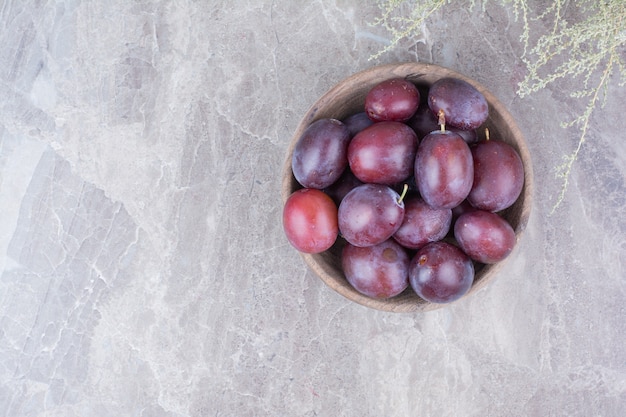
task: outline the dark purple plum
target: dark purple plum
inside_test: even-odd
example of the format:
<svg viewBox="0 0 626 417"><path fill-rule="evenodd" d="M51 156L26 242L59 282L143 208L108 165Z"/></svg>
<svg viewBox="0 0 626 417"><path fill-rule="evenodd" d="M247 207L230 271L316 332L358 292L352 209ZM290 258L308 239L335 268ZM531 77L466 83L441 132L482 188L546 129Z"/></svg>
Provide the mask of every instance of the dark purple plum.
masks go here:
<svg viewBox="0 0 626 417"><path fill-rule="evenodd" d="M463 214L467 212L474 211L478 210L478 209L474 207L466 200L465 200L453 208L452 209L452 221L454 222Z"/></svg>
<svg viewBox="0 0 626 417"><path fill-rule="evenodd" d="M343 120L343 122L346 126L350 132L351 137L354 137L358 133L364 129L370 126L374 123L367 115L365 112L360 112L350 116Z"/></svg>
<svg viewBox="0 0 626 417"><path fill-rule="evenodd" d="M510 224L496 213L481 210L478 210L462 214L456 221L454 227L454 236L462 250L471 258L476 261L487 264L492 264L501 261L509 255L513 248L516 242L516 238L514 230Z"/></svg>
<svg viewBox="0 0 626 417"><path fill-rule="evenodd" d="M524 183L524 169L522 161L519 155L511 145L501 141L491 139L479 142L471 148L474 165L474 176L473 185L467 199L473 206L484 210L496 212L507 208L514 204L521 193Z"/></svg>
<svg viewBox="0 0 626 417"><path fill-rule="evenodd" d="M347 157L347 149L351 137L348 129L341 121L334 119L320 119L308 126L295 144L292 159L292 170L295 178L304 188L311 188L322 189L334 183L342 174L348 164Z"/></svg>
<svg viewBox="0 0 626 417"><path fill-rule="evenodd" d="M466 198L470 191L474 177L472 155L468 145L460 136L449 131L435 131L426 136L419 145L415 161L415 179L422 198L430 205L435 208L452 208L458 205Z"/></svg>
<svg viewBox="0 0 626 417"><path fill-rule="evenodd" d="M437 130L441 130L441 127L438 122L438 118L433 113L427 105L421 105L416 113L407 123L415 132L417 136L420 140L430 133ZM445 129L461 136L468 144L472 144L478 141L478 136L475 129L467 130L454 127L446 124Z"/></svg>
<svg viewBox="0 0 626 417"><path fill-rule="evenodd" d="M393 238L404 247L410 249L418 249L431 242L438 241L444 238L448 232L450 228L452 217L452 213L451 209L434 209L417 196L413 196L405 199L405 214L402 224L398 230L394 233Z"/></svg>
<svg viewBox="0 0 626 417"><path fill-rule="evenodd" d="M344 197L338 209L338 222L340 232L347 242L355 246L363 247L376 245L390 238L401 225L405 210L404 202L400 199L400 195L388 186L376 184L364 184L355 188Z"/></svg>
<svg viewBox="0 0 626 417"><path fill-rule="evenodd" d="M404 123L396 122L378 122L358 133L349 143L347 156L350 169L361 182L392 185L405 180L413 174L414 161L418 145L418 138L412 129Z"/></svg>
<svg viewBox="0 0 626 417"><path fill-rule="evenodd" d="M435 303L448 303L459 299L469 291L474 280L474 267L470 258L459 248L447 242L440 241L430 243L419 250L410 262L409 271L409 281L412 288L424 300Z"/></svg>
<svg viewBox="0 0 626 417"><path fill-rule="evenodd" d="M439 80L432 84L429 90L428 97L428 104L431 110L435 115L439 115L441 110L444 112L446 124L462 129L467 130L475 129L482 125L488 117L489 109L488 104L483 94L472 85L464 80L450 77L446 77Z"/></svg>
<svg viewBox="0 0 626 417"><path fill-rule="evenodd" d="M469 130L460 129L453 126L446 126L446 130L448 130L459 135L460 136L464 139L466 143L470 144L470 145L477 142L478 140L478 135L475 129Z"/></svg>
<svg viewBox="0 0 626 417"><path fill-rule="evenodd" d="M420 140L427 135L432 132L440 129L437 118L426 104L422 104L418 109L414 115L407 123L415 132L417 136Z"/></svg>
<svg viewBox="0 0 626 417"><path fill-rule="evenodd" d="M324 192L330 196L337 205L339 205L341 201L345 196L349 192L354 188L364 183L357 178L348 167L344 172L340 178L335 182L329 186L324 189Z"/></svg>
<svg viewBox="0 0 626 417"><path fill-rule="evenodd" d="M420 102L420 93L416 86L408 80L401 78L395 78L383 81L370 89L365 98L365 111L369 118L374 122L387 121L396 121L403 122L408 120L415 114Z"/></svg>
<svg viewBox="0 0 626 417"><path fill-rule="evenodd" d="M404 249L393 240L389 239L377 245L366 247L358 247L347 243L342 252L342 268L349 283L359 292L367 296L378 299L386 299L402 293L408 286L408 273L410 258Z"/></svg>

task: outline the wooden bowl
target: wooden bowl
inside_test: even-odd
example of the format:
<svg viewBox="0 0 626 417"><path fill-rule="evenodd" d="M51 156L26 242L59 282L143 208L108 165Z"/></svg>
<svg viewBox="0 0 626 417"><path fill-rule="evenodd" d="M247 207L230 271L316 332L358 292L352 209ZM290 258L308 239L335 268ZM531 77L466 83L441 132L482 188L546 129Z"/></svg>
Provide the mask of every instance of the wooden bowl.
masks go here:
<svg viewBox="0 0 626 417"><path fill-rule="evenodd" d="M512 145L518 152L523 162L525 173L525 183L521 195L515 204L500 214L514 227L518 243L526 226L530 214L533 184L531 158L523 136L510 113L485 87L461 74L446 68L431 64L413 63L403 63L378 66L355 74L337 84L314 103L299 123L288 147L282 173L282 197L283 205L292 193L302 187L293 176L291 165L293 151L296 143L308 125L321 118L333 118L341 120L353 114L364 111L364 102L367 92L375 85L384 80L396 77L405 78L413 82L423 91L440 78L454 77L467 81L479 90L485 97L489 104L489 117L481 129L488 126L491 139L500 139ZM357 292L347 281L342 271L340 254L344 243L341 237L336 244L326 252L318 254L301 254L309 268L334 291L355 302L374 309L393 312L405 312L426 311L444 307L450 304L438 304L425 301L416 294L410 286L401 294L393 298L381 300L368 297ZM466 297L484 287L504 271L506 264L515 254L515 250L505 260L493 265L477 265L474 282ZM479 136L485 134L479 131Z"/></svg>

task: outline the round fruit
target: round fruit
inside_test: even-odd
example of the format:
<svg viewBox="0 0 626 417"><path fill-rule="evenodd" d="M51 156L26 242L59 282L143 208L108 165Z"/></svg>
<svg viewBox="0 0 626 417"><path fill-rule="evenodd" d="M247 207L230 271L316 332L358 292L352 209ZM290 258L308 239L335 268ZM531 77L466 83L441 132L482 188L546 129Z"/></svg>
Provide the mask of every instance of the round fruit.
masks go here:
<svg viewBox="0 0 626 417"><path fill-rule="evenodd" d="M452 208L460 204L467 196L471 190L473 179L473 164L471 152L466 142L458 135L449 131L436 131L427 135L422 141L418 149L415 162L415 176L417 185L422 198L430 205L435 208Z"/></svg>
<svg viewBox="0 0 626 417"><path fill-rule="evenodd" d="M395 78L383 81L372 88L365 97L365 111L370 119L375 122L386 121L398 121L403 122L408 120L415 114L420 102L420 96L419 91L413 83L402 78Z"/></svg>
<svg viewBox="0 0 626 417"><path fill-rule="evenodd" d="M405 180L412 174L418 142L415 132L408 125L398 122L378 122L358 133L351 141L348 147L348 157L349 167L357 178L363 182L392 185Z"/></svg>
<svg viewBox="0 0 626 417"><path fill-rule="evenodd" d="M419 107L415 114L407 123L415 132L418 138L421 139L433 131L440 130L440 127L438 119L433 113L427 105L424 105ZM477 142L478 136L475 129L467 130L461 129L450 125L446 125L445 129L457 134L460 136L469 144Z"/></svg>
<svg viewBox="0 0 626 417"><path fill-rule="evenodd" d="M405 250L391 239L377 245L366 247L358 247L347 243L342 252L342 268L349 283L359 292L370 297L381 299L390 298L403 292L408 286L408 271L410 259Z"/></svg>
<svg viewBox="0 0 626 417"><path fill-rule="evenodd" d="M453 224L462 214L469 212L478 210L478 209L474 207L466 200L465 200L452 209L452 220Z"/></svg>
<svg viewBox="0 0 626 417"><path fill-rule="evenodd" d="M419 106L415 114L407 123L415 132L417 136L420 140L427 135L432 132L436 130L440 129L437 119L428 106L425 104Z"/></svg>
<svg viewBox="0 0 626 417"><path fill-rule="evenodd" d="M363 247L376 245L390 238L401 225L404 214L404 202L400 199L400 195L388 186L376 184L365 184L355 188L344 197L338 209L338 224L341 235L350 243L355 246Z"/></svg>
<svg viewBox="0 0 626 417"><path fill-rule="evenodd" d="M478 135L475 129L467 130L462 129L454 127L455 126L446 126L446 129L461 136L465 141L466 143L471 144L476 143L478 140Z"/></svg>
<svg viewBox="0 0 626 417"><path fill-rule="evenodd" d="M365 112L360 112L350 116L343 120L343 122L349 130L351 137L354 137L358 133L364 129L370 126L374 123L367 115Z"/></svg>
<svg viewBox="0 0 626 417"><path fill-rule="evenodd" d="M466 81L460 79L447 77L440 79L431 85L428 96L428 103L429 107L436 116L442 110L444 111L446 123L452 126L467 130L475 129L485 122L488 116L488 104L483 94Z"/></svg>
<svg viewBox="0 0 626 417"><path fill-rule="evenodd" d="M430 243L419 250L411 261L409 268L409 282L414 291L424 300L435 303L445 303L457 300L468 292L474 280L474 268L471 259L457 247L449 243L440 241Z"/></svg>
<svg viewBox="0 0 626 417"><path fill-rule="evenodd" d="M354 176L350 169L346 169L340 178L335 182L328 187L324 189L324 192L329 195L338 206L346 195L353 189L360 185L364 183Z"/></svg>
<svg viewBox="0 0 626 417"><path fill-rule="evenodd" d="M347 148L351 137L348 129L341 121L334 119L320 119L308 126L295 145L292 158L292 171L297 181L304 187L322 189L334 183L341 175L347 166Z"/></svg>
<svg viewBox="0 0 626 417"><path fill-rule="evenodd" d="M433 208L426 203L418 196L416 196L405 199L405 213L403 221L399 229L394 233L393 238L405 248L414 249L419 249L428 243L443 239L449 231L452 217L452 209L439 209Z"/></svg>
<svg viewBox="0 0 626 417"><path fill-rule="evenodd" d="M519 155L512 146L504 142L490 139L478 143L471 148L474 165L474 176L473 185L467 199L474 207L484 210L496 212L509 207L515 203L521 193L524 183L524 169L522 161Z"/></svg>
<svg viewBox="0 0 626 417"><path fill-rule="evenodd" d="M320 253L330 248L336 241L338 233L337 207L330 197L318 189L308 189L304 188L296 191L290 195L283 208L283 226L288 242L298 250L305 253Z"/></svg>
<svg viewBox="0 0 626 417"><path fill-rule="evenodd" d="M510 224L496 213L481 210L477 210L460 215L454 226L454 236L463 251L471 258L479 262L487 264L492 264L501 261L509 255L513 248L516 242L515 232Z"/></svg>

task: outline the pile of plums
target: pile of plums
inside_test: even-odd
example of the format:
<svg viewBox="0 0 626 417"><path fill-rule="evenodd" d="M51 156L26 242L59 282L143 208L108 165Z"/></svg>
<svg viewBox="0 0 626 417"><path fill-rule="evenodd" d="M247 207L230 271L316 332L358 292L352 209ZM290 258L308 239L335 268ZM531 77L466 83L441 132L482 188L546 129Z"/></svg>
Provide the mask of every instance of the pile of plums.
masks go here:
<svg viewBox="0 0 626 417"><path fill-rule="evenodd" d="M363 111L341 120L326 118L311 123L296 143L292 157L292 173L302 187L289 196L283 210L283 227L289 242L298 250L305 253L318 253L328 250L340 239L345 240L341 254L341 265L347 281L360 293L378 299L394 297L410 287L424 300L436 303L456 301L470 290L477 265L497 263L509 255L517 241L513 227L499 214L518 200L524 184L524 170L521 158L513 147L500 139L489 137L489 130L483 127L489 115L489 106L483 94L465 80L450 77L440 79L423 91L405 78L387 79L370 89L365 99Z"/></svg>

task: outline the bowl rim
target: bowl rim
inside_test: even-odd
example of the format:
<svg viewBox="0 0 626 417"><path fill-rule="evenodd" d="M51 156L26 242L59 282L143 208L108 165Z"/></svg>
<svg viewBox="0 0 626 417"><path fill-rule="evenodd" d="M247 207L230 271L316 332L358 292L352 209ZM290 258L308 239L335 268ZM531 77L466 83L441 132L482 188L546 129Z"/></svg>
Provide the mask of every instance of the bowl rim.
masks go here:
<svg viewBox="0 0 626 417"><path fill-rule="evenodd" d="M349 300L369 308L389 312L406 312L429 311L447 307L473 294L486 286L496 278L518 253L521 239L525 234L525 230L529 220L534 192L532 160L526 141L514 118L502 102L483 85L459 72L436 64L412 62L377 65L355 73L340 81L329 89L312 104L299 122L291 137L281 172L282 176L281 195L283 205L293 191L294 181L291 165L293 150L298 139L306 127L316 120L333 116L324 114L322 110L338 95L347 94L355 83L367 82L369 86L393 77L401 77L417 82L436 72L437 78L452 77L466 81L482 93L489 104L489 120L504 123L510 133L506 137L513 137L515 147L521 157L524 168L524 185L520 198L523 198L518 215L519 219L515 228L516 244L512 252L503 260L495 264L483 266L484 272L465 295L453 302L440 304L428 302L410 291L405 296L401 295L387 299L375 299L359 293L348 285L338 283L333 270L324 259L328 254L309 254L298 252L312 272L316 275L329 287Z"/></svg>

